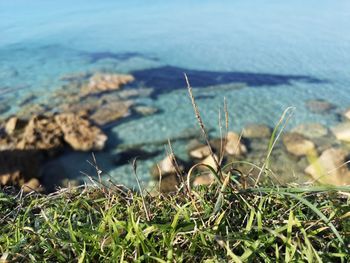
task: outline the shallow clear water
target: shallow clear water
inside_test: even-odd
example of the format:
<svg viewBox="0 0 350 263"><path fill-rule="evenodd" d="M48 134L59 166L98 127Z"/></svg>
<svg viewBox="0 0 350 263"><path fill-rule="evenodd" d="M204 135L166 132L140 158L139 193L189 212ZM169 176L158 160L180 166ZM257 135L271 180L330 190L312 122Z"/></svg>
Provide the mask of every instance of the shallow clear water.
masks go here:
<svg viewBox="0 0 350 263"><path fill-rule="evenodd" d="M157 98L140 98L139 103L155 106L161 110L160 114L121 122L109 130L120 143L129 145L163 140L196 130L196 124L189 99L186 93L182 72L186 72L195 87L214 86L194 91L199 97L198 103L208 128L213 129L213 135L218 133L218 109L226 96L231 117L231 128L238 131L247 123L265 123L273 126L286 107L295 105L296 111L290 125L308 122L319 122L330 126L339 120L335 113L318 115L310 113L305 107L305 101L314 98L321 98L336 104L339 112L350 105L350 1L317 0L284 2L278 1L171 1L81 1L0 0L0 103L12 106L4 115L15 114L19 109L19 100L31 94L37 95L37 101L45 102L47 94L62 86L61 76L71 73L93 71L130 72L150 86L156 88ZM111 140L106 151L97 155L97 159L113 178L131 183L132 178L124 178L125 170L131 169L129 165L117 168L113 161L113 154L119 150ZM62 158L65 168L71 175L85 169L87 154L75 153ZM151 160L140 166L140 176L147 181L147 170L155 160ZM183 156L187 145L178 141L174 150ZM231 88L233 82L247 82L247 86L240 89ZM155 76L156 81L149 80L146 76ZM217 84L227 86L221 89Z"/></svg>

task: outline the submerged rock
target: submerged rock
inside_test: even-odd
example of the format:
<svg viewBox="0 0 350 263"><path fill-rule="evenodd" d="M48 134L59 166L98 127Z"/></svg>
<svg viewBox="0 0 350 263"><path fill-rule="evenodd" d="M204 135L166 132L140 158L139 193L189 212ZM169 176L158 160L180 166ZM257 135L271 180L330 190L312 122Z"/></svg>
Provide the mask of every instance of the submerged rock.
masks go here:
<svg viewBox="0 0 350 263"><path fill-rule="evenodd" d="M237 156L248 153L247 152L247 149L245 145L242 143L239 135L233 132L228 132L227 137L227 142L225 146L225 148L226 152L230 155L237 155Z"/></svg>
<svg viewBox="0 0 350 263"><path fill-rule="evenodd" d="M83 184L83 182L75 179L64 178L61 182L62 187L67 188L76 187L82 184Z"/></svg>
<svg viewBox="0 0 350 263"><path fill-rule="evenodd" d="M107 91L116 90L118 90L121 86L133 81L134 81L134 77L131 75L117 74L97 73L96 73L91 76L86 84L81 87L81 94L85 96L86 95L99 93Z"/></svg>
<svg viewBox="0 0 350 263"><path fill-rule="evenodd" d="M205 159L201 161L201 163L207 165L211 167L215 170L217 169L217 168L216 164L219 160L218 156L215 154L214 153L214 157L210 155L205 158ZM199 168L201 169L205 169L207 168L201 167Z"/></svg>
<svg viewBox="0 0 350 263"><path fill-rule="evenodd" d="M40 191L40 183L38 179L36 178L31 178L29 181L25 182L22 186L23 191L26 192L36 191Z"/></svg>
<svg viewBox="0 0 350 263"><path fill-rule="evenodd" d="M294 128L292 131L300 134L308 138L317 138L325 136L328 134L328 128L318 123L304 123L306 124L302 124Z"/></svg>
<svg viewBox="0 0 350 263"><path fill-rule="evenodd" d="M2 134L0 136L0 151L8 150L11 149L15 149L16 147L16 140L6 135Z"/></svg>
<svg viewBox="0 0 350 263"><path fill-rule="evenodd" d="M203 159L210 155L210 149L208 145L204 145L197 148L195 148L189 151L189 153L190 157L198 159Z"/></svg>
<svg viewBox="0 0 350 263"><path fill-rule="evenodd" d="M152 152L146 151L140 148L131 148L124 150L124 151L117 154L115 158L115 163L118 165L124 165L129 163L130 164L134 159L141 160L146 160L155 157L159 154L159 151Z"/></svg>
<svg viewBox="0 0 350 263"><path fill-rule="evenodd" d="M102 107L98 107L96 111L89 118L99 125L102 126L107 124L118 120L129 115L129 110L133 103L132 101L117 101L115 102L111 102L101 106Z"/></svg>
<svg viewBox="0 0 350 263"><path fill-rule="evenodd" d="M16 148L24 150L26 149L45 150L51 150L51 152L63 147L63 140L62 136L63 134L59 126L55 122L52 117L40 116L35 116L29 120L25 127L23 131L18 137L18 142Z"/></svg>
<svg viewBox="0 0 350 263"><path fill-rule="evenodd" d="M107 136L97 127L92 125L89 121L78 116L74 114L60 114L55 116L55 120L57 124L60 128L63 133L64 139L74 150L86 151L97 150L102 150L104 147L107 140Z"/></svg>
<svg viewBox="0 0 350 263"><path fill-rule="evenodd" d="M138 88L119 90L117 95L119 99L130 99L136 97L143 97L148 98L152 95L153 91L153 89L151 88L140 88L140 87Z"/></svg>
<svg viewBox="0 0 350 263"><path fill-rule="evenodd" d="M36 96L32 94L29 94L27 95L23 98L21 100L18 104L19 106L23 106L28 104L32 102L37 99L37 96Z"/></svg>
<svg viewBox="0 0 350 263"><path fill-rule="evenodd" d="M31 179L39 177L41 165L51 157L55 156L63 148L68 145L75 150L83 151L100 150L104 147L107 137L98 127L93 125L87 120L76 114L71 113L67 114L61 114L42 116L34 116L28 121L19 120L15 117L9 119L5 126L6 133L0 135L0 184L5 185L13 185L22 186L26 183L28 189L36 187L40 187L38 181Z"/></svg>
<svg viewBox="0 0 350 263"><path fill-rule="evenodd" d="M177 158L173 155L166 157L157 164L152 167L151 171L151 175L158 181L160 193L161 192L165 193L177 191L177 187L179 186L180 180L179 176L177 172L177 171L182 172L184 168L183 162L179 159ZM173 163L173 162L174 157L176 160L177 165L178 163L178 167L175 167L175 163Z"/></svg>
<svg viewBox="0 0 350 263"><path fill-rule="evenodd" d="M70 81L68 82L76 81L80 81L85 79L90 75L86 72L77 72L75 73L69 73L65 75L62 75L60 78L61 81Z"/></svg>
<svg viewBox="0 0 350 263"><path fill-rule="evenodd" d="M251 139L254 138L267 138L271 137L271 128L266 125L260 124L250 124L245 127L244 127L242 135L243 137Z"/></svg>
<svg viewBox="0 0 350 263"><path fill-rule="evenodd" d="M141 88L137 88L121 90L121 86L126 84L134 80L133 76L129 75L102 73L95 73L87 79L83 76L73 76L68 78L68 83L61 86L58 90L54 91L52 95L47 102L52 112L63 112L79 114L84 112L97 124L102 126L120 119L129 115L132 104L131 98L136 97L148 97L151 93L153 89ZM158 109L142 106L134 106L134 112L144 115L154 114ZM115 92L107 92L109 91L117 91Z"/></svg>
<svg viewBox="0 0 350 263"><path fill-rule="evenodd" d="M179 184L179 180L176 174L171 174L161 178L163 179L161 179L159 182L159 189L161 193L165 193L176 192L178 188Z"/></svg>
<svg viewBox="0 0 350 263"><path fill-rule="evenodd" d="M216 182L215 180L216 180L214 176L210 173L210 174L201 175L196 177L193 181L192 185L195 187L195 186L204 185L210 185Z"/></svg>
<svg viewBox="0 0 350 263"><path fill-rule="evenodd" d="M9 111L11 108L9 105L3 104L3 101L0 101L0 114L3 114Z"/></svg>
<svg viewBox="0 0 350 263"><path fill-rule="evenodd" d="M306 102L306 106L309 111L315 113L321 114L322 113L326 113L336 108L337 107L333 104L325 100L321 99L317 99L313 100L309 100Z"/></svg>
<svg viewBox="0 0 350 263"><path fill-rule="evenodd" d="M337 140L336 139L332 134L330 134L327 136L316 138L314 138L313 141L315 143L318 152L322 152L328 149L329 148L333 147L337 147L341 146L342 143Z"/></svg>
<svg viewBox="0 0 350 263"><path fill-rule="evenodd" d="M46 102L53 101L57 104L61 103L62 104L67 104L77 102L83 97L80 93L80 90L81 86L79 82L71 82L69 83L61 86L50 94L50 96Z"/></svg>
<svg viewBox="0 0 350 263"><path fill-rule="evenodd" d="M30 182L30 186L36 187L31 179L39 177L40 171L40 165L43 159L43 155L41 151L35 150L23 150L14 149L10 150L0 150L0 185L5 185L22 186L26 183Z"/></svg>
<svg viewBox="0 0 350 263"><path fill-rule="evenodd" d="M344 117L348 120L350 120L350 108L348 109L344 112Z"/></svg>
<svg viewBox="0 0 350 263"><path fill-rule="evenodd" d="M0 185L4 186L5 185L19 184L18 183L17 181L21 178L20 171L16 170L16 171L5 173L4 174L1 170L0 173Z"/></svg>
<svg viewBox="0 0 350 263"><path fill-rule="evenodd" d="M144 116L152 115L158 112L158 109L153 107L147 106L136 106L132 108L136 111L135 112Z"/></svg>
<svg viewBox="0 0 350 263"><path fill-rule="evenodd" d="M344 149L338 148L330 148L325 150L317 160L312 163L305 169L305 173L306 173L312 176L314 180L324 184L341 185L346 185L350 184L350 172L347 166L343 164L348 160L346 160L348 153Z"/></svg>
<svg viewBox="0 0 350 263"><path fill-rule="evenodd" d="M162 177L171 174L175 174L177 173L177 169L181 171L184 169L184 166L182 161L174 156L175 155L170 155L166 157L157 164L152 167L151 172L152 176L156 178L159 178L161 172ZM178 167L175 167L175 163L173 163L173 161L175 158L177 165L178 163Z"/></svg>
<svg viewBox="0 0 350 263"><path fill-rule="evenodd" d="M311 141L307 139L303 136L297 133L288 133L284 135L283 139L283 143L289 153L290 153L297 156L301 156L311 154L315 151L315 144Z"/></svg>
<svg viewBox="0 0 350 263"><path fill-rule="evenodd" d="M10 117L12 118L8 119L5 125L5 132L9 135L13 135L14 133L19 131L23 129L27 123L26 121L21 120L16 117Z"/></svg>
<svg viewBox="0 0 350 263"><path fill-rule="evenodd" d="M4 79L17 77L19 73L18 72L15 67L7 66L3 66L3 65L7 63L4 63L0 66L2 66L0 71L0 79Z"/></svg>
<svg viewBox="0 0 350 263"><path fill-rule="evenodd" d="M62 112L80 114L85 111L88 115L95 111L100 107L102 103L101 100L94 98L87 98L85 99L81 99L83 100L78 99L74 102L61 104L59 108Z"/></svg>
<svg viewBox="0 0 350 263"><path fill-rule="evenodd" d="M340 124L336 126L331 128L331 130L335 137L340 141L346 142L349 143L350 141L350 122L343 122L345 123L340 123Z"/></svg>
<svg viewBox="0 0 350 263"><path fill-rule="evenodd" d="M78 115L70 113L71 114L60 114L48 116L34 116L28 121L21 120L16 117L13 117L8 120L5 127L7 134L2 140L3 142L7 141L11 145L12 149L27 150L56 150L63 147L66 143L76 150L98 150L102 149L107 138L99 128L93 125L87 120Z"/></svg>
<svg viewBox="0 0 350 263"><path fill-rule="evenodd" d="M17 117L21 119L29 119L37 115L42 115L49 111L48 110L46 106L39 104L27 104L19 110L16 114Z"/></svg>

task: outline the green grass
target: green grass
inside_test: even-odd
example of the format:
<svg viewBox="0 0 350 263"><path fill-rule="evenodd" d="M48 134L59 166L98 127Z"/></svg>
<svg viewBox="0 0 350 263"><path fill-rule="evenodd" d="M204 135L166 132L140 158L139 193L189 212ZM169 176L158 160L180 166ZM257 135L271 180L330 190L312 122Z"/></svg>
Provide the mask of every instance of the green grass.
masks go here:
<svg viewBox="0 0 350 263"><path fill-rule="evenodd" d="M273 132L268 148L266 158L262 167L243 161L223 164L220 157L214 168L204 164L196 164L189 171L178 192L169 194L150 194L142 190L136 174L136 160L133 166L140 192L134 192L124 187L113 184L105 186L100 179L91 186L65 189L49 195L33 193L24 196L20 194L16 196L7 194L0 189L0 262L174 262L346 262L350 262L350 186L337 187L317 186L276 186L272 183L269 166L271 152L290 118L292 109L288 108L284 113ZM191 182L199 166L212 173L218 182L214 186L191 189ZM258 176L248 187L248 176L240 174L239 170L231 169L234 164L239 162L250 165L260 171ZM210 143L186 75L185 75L195 114L203 135L209 147ZM228 116L225 103L225 126L228 131ZM96 165L97 175L100 171ZM214 154L210 148L212 158Z"/></svg>
<svg viewBox="0 0 350 263"><path fill-rule="evenodd" d="M178 193L152 196L148 194L141 195L123 188L113 187L90 187L70 189L46 196L33 193L24 197L15 197L4 193L0 193L0 254L4 262L138 262L243 262L349 262L350 226L350 187L329 188L325 187L252 188L244 189L232 181L225 180L223 184L210 187L200 187L188 191L184 186Z"/></svg>

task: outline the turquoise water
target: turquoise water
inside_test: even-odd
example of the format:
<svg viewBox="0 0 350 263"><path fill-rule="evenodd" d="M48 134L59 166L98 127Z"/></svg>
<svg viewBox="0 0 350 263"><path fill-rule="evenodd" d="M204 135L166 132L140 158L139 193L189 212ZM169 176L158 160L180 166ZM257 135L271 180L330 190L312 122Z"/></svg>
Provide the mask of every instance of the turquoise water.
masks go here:
<svg viewBox="0 0 350 263"><path fill-rule="evenodd" d="M295 1L286 3L278 1L113 1L81 0L74 1L0 0L0 103L10 107L3 115L15 114L20 108L19 101L34 93L37 102L47 102L48 95L63 84L60 78L66 74L90 71L130 72L136 76L137 81L155 89L153 98L139 98L138 103L160 108L160 114L136 119L130 118L114 126L108 131L115 140L111 140L106 151L97 155L97 159L113 178L129 183L134 179L122 177L129 165L117 167L113 162L114 154L118 152L117 144L131 145L141 143L159 141L196 131L196 123L186 91L182 72L186 72L194 86L198 88L195 92L199 97L198 103L208 128L213 129L212 134L218 134L218 109L226 96L231 117L231 128L238 131L247 123L265 123L271 126L276 123L283 110L289 106L295 106L296 110L290 126L306 122L319 122L330 126L338 121L337 113L350 106L350 2L325 0ZM80 170L88 169L85 161L89 155L78 153L62 157L63 169L74 175ZM312 114L305 107L305 101L314 98L325 99L337 105L337 110L329 114ZM140 176L147 182L147 170L155 160L151 159L140 166ZM185 155L186 143L177 142L174 150L180 155ZM237 82L245 82L246 86L239 89L234 87ZM164 146L159 149L164 153Z"/></svg>

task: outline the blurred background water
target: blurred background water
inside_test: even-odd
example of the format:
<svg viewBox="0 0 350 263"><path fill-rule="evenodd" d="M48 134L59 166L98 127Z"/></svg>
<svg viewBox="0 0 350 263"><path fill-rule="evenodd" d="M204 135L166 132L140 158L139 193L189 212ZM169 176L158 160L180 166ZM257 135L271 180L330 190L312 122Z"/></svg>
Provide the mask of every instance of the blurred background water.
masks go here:
<svg viewBox="0 0 350 263"><path fill-rule="evenodd" d="M116 167L114 160L119 144L128 145L148 143L146 147L151 150L158 150L162 153L140 165L140 177L147 182L148 178L147 172L152 163L165 155L164 146L151 146L153 142L197 132L195 120L185 86L183 72L187 73L194 86L202 88L195 90L205 123L214 135L218 135L218 109L226 96L231 119L231 129L238 131L247 123L263 123L273 126L287 106L295 106L296 110L290 126L308 122L317 122L330 126L338 121L337 114L315 114L306 109L305 102L310 99L324 99L336 105L339 113L350 104L350 1L317 0L284 2L259 0L251 1L146 1L78 0L74 1L20 0L0 0L0 100L3 110L2 116L14 114L20 110L19 100L34 94L39 102L47 102L48 95L62 86L61 76L73 73L100 71L130 73L136 76L136 81L156 90L153 97L137 99L139 103L161 109L158 114L141 118L129 118L107 129L111 138L106 151L97 154L98 163L117 181L130 182L130 165ZM73 153L62 157L62 170L73 177L86 168L86 160L90 154ZM176 154L185 156L186 142L176 142L174 146ZM237 83L245 83L245 87L237 88Z"/></svg>

